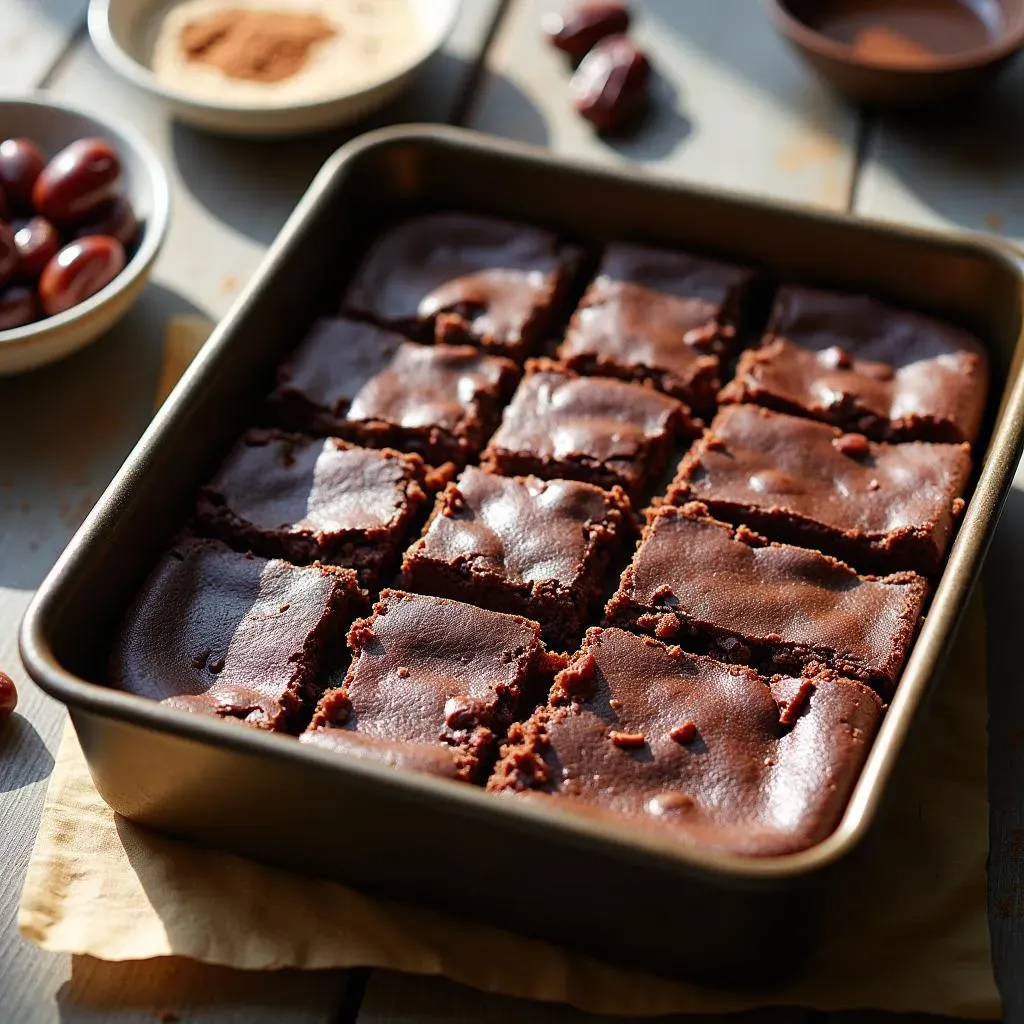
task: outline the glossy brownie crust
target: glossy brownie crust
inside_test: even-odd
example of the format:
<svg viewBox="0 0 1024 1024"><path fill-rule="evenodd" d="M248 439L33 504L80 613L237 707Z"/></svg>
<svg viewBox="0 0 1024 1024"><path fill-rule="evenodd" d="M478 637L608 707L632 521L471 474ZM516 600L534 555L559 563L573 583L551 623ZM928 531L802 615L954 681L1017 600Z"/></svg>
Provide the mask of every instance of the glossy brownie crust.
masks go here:
<svg viewBox="0 0 1024 1024"><path fill-rule="evenodd" d="M862 571L887 573L906 568L931 576L939 573L956 518L961 511L971 472L970 446L920 443L878 444L821 423L746 405L723 407L705 434L685 458L666 499L673 504L701 501L718 517L756 529L776 540L817 549L841 558Z"/></svg>
<svg viewBox="0 0 1024 1024"><path fill-rule="evenodd" d="M439 497L424 534L406 553L402 574L409 590L467 601L497 611L524 615L541 623L546 641L558 650L575 648L589 618L600 608L607 568L633 530L629 500L619 488L609 492L579 481L500 477L470 466Z"/></svg>
<svg viewBox="0 0 1024 1024"><path fill-rule="evenodd" d="M779 289L768 330L761 347L742 354L734 380L720 394L722 402L752 402L793 414L806 415L881 441L974 442L986 404L988 370L987 353L976 338L953 326L911 312L893 309L869 298L791 286Z"/></svg>
<svg viewBox="0 0 1024 1024"><path fill-rule="evenodd" d="M457 213L437 213L406 220L387 232L371 248L345 296L343 310L399 330L423 341L476 345L520 361L533 352L552 327L554 312L569 284L579 259L576 250L561 246L554 234L537 228L486 217Z"/></svg>
<svg viewBox="0 0 1024 1024"><path fill-rule="evenodd" d="M819 665L868 684L887 700L891 695L917 629L929 586L921 576L908 572L883 577L859 576L847 565L813 550L771 543L744 526L733 528L710 517L705 506L696 503L681 508L663 507L650 514L639 549L606 610L607 624L637 628L665 640L692 644L725 661L753 664L768 674L778 671L799 671Z"/></svg>
<svg viewBox="0 0 1024 1024"><path fill-rule="evenodd" d="M531 476L582 480L606 489L620 485L636 504L663 470L678 439L696 435L697 428L683 404L648 387L607 378L582 377L548 360L536 360L529 367L481 461L485 468L510 476Z"/></svg>
<svg viewBox="0 0 1024 1024"><path fill-rule="evenodd" d="M341 320L320 322L293 360L281 369L277 387L270 398L270 408L277 424L291 430L318 435L336 436L372 447L388 447L420 454L431 467L451 464L460 467L478 454L499 421L500 411L514 389L520 372L511 360L485 355L471 346L427 346L410 343L389 331Z"/></svg>
<svg viewBox="0 0 1024 1024"><path fill-rule="evenodd" d="M537 624L517 616L504 615L436 597L383 590L371 618L355 622L347 637L353 661L341 687L326 693L301 740L354 756L470 782L483 782L494 758L498 741L513 720L544 695L566 658L545 651Z"/></svg>
<svg viewBox="0 0 1024 1024"><path fill-rule="evenodd" d="M566 337L558 351L558 359L582 373L610 375L640 382L648 381L660 390L682 400L701 414L713 409L720 382L722 357L732 345L741 316L743 299L755 275L745 268L703 259L688 254L620 243L607 246L597 278L591 283L571 321Z"/></svg>
<svg viewBox="0 0 1024 1024"><path fill-rule="evenodd" d="M685 841L740 854L764 856L794 852L815 845L836 827L878 728L882 710L879 697L862 685L827 672L813 679L761 678L749 669L728 665L614 628L589 630L583 647L553 685L550 701L525 723L514 725L487 788L497 792L542 793L573 811L623 816L640 826L666 828Z"/></svg>
<svg viewBox="0 0 1024 1024"><path fill-rule="evenodd" d="M349 624L366 606L353 571L325 566L302 567L239 553L214 540L185 537L178 540L162 558L126 616L110 659L110 682L118 688L195 713L208 714L268 730L298 732L309 718L320 692L319 681Z"/></svg>
<svg viewBox="0 0 1024 1024"><path fill-rule="evenodd" d="M357 394L376 376L387 369L399 348L406 340L400 334L368 324L344 318L325 317L317 320L295 352L278 369L276 387L268 399L273 421L286 430L320 436L338 436L347 420L347 414Z"/></svg>
<svg viewBox="0 0 1024 1024"><path fill-rule="evenodd" d="M249 430L211 483L201 490L196 513L198 528L240 550L302 564L319 561L357 570L362 586L375 586L383 573L396 567L413 525L428 497L424 489L425 467L419 456L357 447L335 438L317 439L265 430Z"/></svg>

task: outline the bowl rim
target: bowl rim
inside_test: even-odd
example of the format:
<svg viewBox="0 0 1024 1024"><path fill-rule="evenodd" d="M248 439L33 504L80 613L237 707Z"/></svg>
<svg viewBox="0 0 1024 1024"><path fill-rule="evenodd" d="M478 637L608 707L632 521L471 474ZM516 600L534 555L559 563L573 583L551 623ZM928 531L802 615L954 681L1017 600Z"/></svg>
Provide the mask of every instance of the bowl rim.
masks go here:
<svg viewBox="0 0 1024 1024"><path fill-rule="evenodd" d="M79 304L63 312L21 327L0 331L0 349L36 341L61 330L94 312L134 284L147 273L163 245L169 228L171 207L171 188L168 174L152 146L134 127L115 117L101 116L76 104L54 99L48 92L31 91L24 93L0 93L0 113L7 107L18 105L60 111L81 117L123 139L140 161L149 180L152 196L152 207L144 221L142 236L135 252L120 273L103 288Z"/></svg>
<svg viewBox="0 0 1024 1024"><path fill-rule="evenodd" d="M788 8L788 0L762 0L770 19L781 33L799 45L818 54L835 60L849 67L875 70L909 77L981 68L1009 57L1024 46L1024 15L1019 19L1018 24L992 43L953 54L937 55L926 63L916 64L898 63L859 54L848 44L840 42L813 28L794 15Z"/></svg>
<svg viewBox="0 0 1024 1024"><path fill-rule="evenodd" d="M450 37L461 12L464 0L450 0L449 14L436 36L397 69L378 76L357 89L344 89L315 100L284 102L250 103L205 99L162 82L152 70L121 46L110 27L110 12L116 0L90 0L87 19L88 31L96 50L107 64L138 87L159 98L183 108L256 119L263 115L280 114L284 112L307 113L323 112L343 102L353 102L372 95L382 88L411 74L441 49Z"/></svg>

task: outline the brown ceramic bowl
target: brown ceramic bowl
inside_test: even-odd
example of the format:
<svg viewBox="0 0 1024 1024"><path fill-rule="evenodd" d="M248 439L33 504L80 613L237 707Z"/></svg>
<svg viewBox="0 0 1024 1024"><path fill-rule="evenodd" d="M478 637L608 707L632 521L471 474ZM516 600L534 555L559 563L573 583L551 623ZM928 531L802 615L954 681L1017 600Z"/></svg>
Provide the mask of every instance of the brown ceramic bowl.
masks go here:
<svg viewBox="0 0 1024 1024"><path fill-rule="evenodd" d="M931 103L984 86L994 79L1024 45L1024 0L765 0L773 24L808 64L835 89L859 102L880 105L905 105Z"/></svg>

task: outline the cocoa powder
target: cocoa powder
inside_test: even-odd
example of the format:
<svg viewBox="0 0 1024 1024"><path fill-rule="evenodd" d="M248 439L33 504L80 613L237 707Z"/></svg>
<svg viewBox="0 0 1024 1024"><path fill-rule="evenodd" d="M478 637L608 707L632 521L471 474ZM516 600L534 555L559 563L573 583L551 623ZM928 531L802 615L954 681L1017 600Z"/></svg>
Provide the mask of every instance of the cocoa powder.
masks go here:
<svg viewBox="0 0 1024 1024"><path fill-rule="evenodd" d="M252 9L239 7L219 11L187 24L182 32L181 45L188 60L212 65L231 78L270 83L285 80L300 71L306 64L313 46L338 34L336 27L318 14Z"/></svg>

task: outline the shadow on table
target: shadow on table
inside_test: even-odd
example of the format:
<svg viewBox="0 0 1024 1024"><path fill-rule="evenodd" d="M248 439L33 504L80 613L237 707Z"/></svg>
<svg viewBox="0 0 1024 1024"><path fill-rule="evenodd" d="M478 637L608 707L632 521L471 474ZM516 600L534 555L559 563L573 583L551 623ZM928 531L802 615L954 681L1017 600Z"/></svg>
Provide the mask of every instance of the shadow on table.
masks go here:
<svg viewBox="0 0 1024 1024"><path fill-rule="evenodd" d="M55 760L35 727L21 714L16 713L0 732L0 794L15 792L49 777ZM6 765L13 766L14 770L4 771Z"/></svg>
<svg viewBox="0 0 1024 1024"><path fill-rule="evenodd" d="M621 138L609 137L603 139L604 144L626 158L640 163L668 158L694 131L694 123L681 108L680 92L671 80L655 68L652 72L649 107L643 120L634 130Z"/></svg>
<svg viewBox="0 0 1024 1024"><path fill-rule="evenodd" d="M324 162L343 144L361 134L380 127L414 122L444 123L460 113L463 88L472 70L468 63L448 54L437 55L419 83L389 106L361 122L340 129L294 139L252 140L216 136L173 121L171 128L171 147L179 175L196 200L213 216L240 233L266 246L271 243ZM509 80L497 76L487 83L501 101L504 126L502 134L541 146L548 142L548 127L536 106Z"/></svg>
<svg viewBox="0 0 1024 1024"><path fill-rule="evenodd" d="M989 230L1012 236L1024 236L1024 135L1020 127L1024 119L1024 61L1020 61L993 89L935 109L901 114L889 112L875 116L875 131L883 133L883 143L873 153L886 173L901 181L917 201L955 224L975 230Z"/></svg>
<svg viewBox="0 0 1024 1024"><path fill-rule="evenodd" d="M0 586L29 590L37 587L152 418L154 399L162 358L163 338L169 316L198 311L176 293L152 282L126 317L101 340L64 361L21 376L0 379L0 495Z"/></svg>
<svg viewBox="0 0 1024 1024"><path fill-rule="evenodd" d="M550 138L548 125L543 113L523 91L509 78L499 73L491 73L465 112L465 123L472 124L473 112L486 96L488 105L495 113L493 120L502 137L540 147L548 146ZM568 93L564 103L569 104Z"/></svg>
<svg viewBox="0 0 1024 1024"><path fill-rule="evenodd" d="M984 578L988 626L989 682L989 780L990 804L989 912L994 964L1004 1003L1004 1021L1024 1020L1024 986L1017 966L1024 961L1024 763L1024 692L1020 684L1019 650L1021 582L1024 578L1024 491L1012 488L986 564Z"/></svg>

